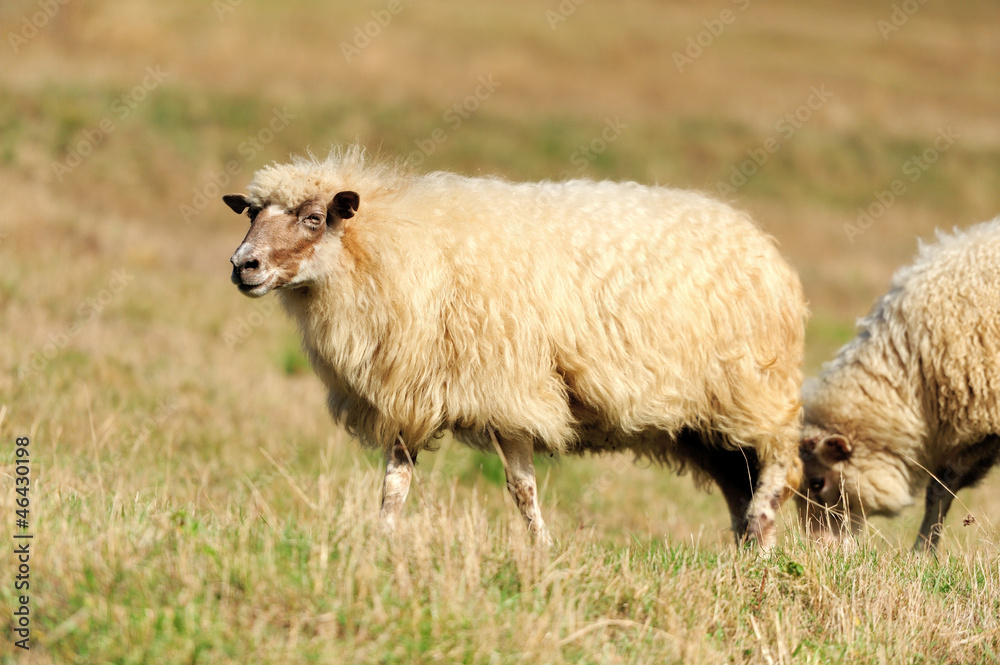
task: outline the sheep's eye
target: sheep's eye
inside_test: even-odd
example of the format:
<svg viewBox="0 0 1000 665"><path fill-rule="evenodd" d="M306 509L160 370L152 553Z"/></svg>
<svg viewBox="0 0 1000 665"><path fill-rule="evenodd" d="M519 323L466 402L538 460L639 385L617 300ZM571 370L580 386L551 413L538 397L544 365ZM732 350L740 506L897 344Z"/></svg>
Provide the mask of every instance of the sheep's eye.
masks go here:
<svg viewBox="0 0 1000 665"><path fill-rule="evenodd" d="M318 213L314 213L304 218L305 222L310 225L318 225L324 221L323 217Z"/></svg>
<svg viewBox="0 0 1000 665"><path fill-rule="evenodd" d="M813 478L809 480L809 488L810 492L816 493L820 493L823 489L825 485L825 480L822 476L817 478Z"/></svg>

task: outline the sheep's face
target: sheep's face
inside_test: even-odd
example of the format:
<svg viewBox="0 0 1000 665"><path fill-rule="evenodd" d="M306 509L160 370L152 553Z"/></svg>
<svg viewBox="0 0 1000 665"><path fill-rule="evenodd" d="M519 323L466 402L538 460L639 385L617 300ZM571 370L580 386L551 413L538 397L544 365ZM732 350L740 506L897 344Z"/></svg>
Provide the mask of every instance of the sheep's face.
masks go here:
<svg viewBox="0 0 1000 665"><path fill-rule="evenodd" d="M863 523L863 508L858 490L859 484L858 469L852 462L854 447L846 436L807 426L800 443L800 454L803 464L803 478L799 494L796 498L802 520L809 535L823 541L838 541L848 532L857 532Z"/></svg>
<svg viewBox="0 0 1000 665"><path fill-rule="evenodd" d="M342 236L344 220L353 217L359 205L358 193L348 191L338 193L331 201L316 199L306 201L293 210L274 204L252 205L250 199L242 194L229 194L223 197L224 202L234 211L241 215L246 210L251 222L250 230L231 258L233 266L231 278L242 293L250 297L260 297L275 289L306 286L323 275L323 266L317 251L321 243Z"/></svg>

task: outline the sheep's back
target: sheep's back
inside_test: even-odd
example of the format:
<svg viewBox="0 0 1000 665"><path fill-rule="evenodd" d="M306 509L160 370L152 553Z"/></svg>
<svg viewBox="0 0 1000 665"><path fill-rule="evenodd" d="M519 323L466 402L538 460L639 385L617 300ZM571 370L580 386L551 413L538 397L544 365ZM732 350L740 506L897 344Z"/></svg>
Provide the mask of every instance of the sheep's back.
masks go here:
<svg viewBox="0 0 1000 665"><path fill-rule="evenodd" d="M536 434L559 450L578 434L579 424L602 430L709 428L718 409L744 419L756 407L771 411L775 420L794 418L788 404L777 404L797 391L805 311L798 279L778 253L773 243L744 215L723 204L689 192L627 184L578 182L521 185L440 175L410 202L412 214L422 210L427 215L407 227L435 247L435 273L441 277L439 326L449 372L446 402L453 418L475 429L484 403L506 413L498 422L535 421ZM752 403L763 393L767 403Z"/></svg>
<svg viewBox="0 0 1000 665"><path fill-rule="evenodd" d="M1000 431L1000 220L994 220L951 235L940 235L937 243L922 247L916 263L898 272L893 281L898 302L893 313L905 326L911 358L909 363L915 382L921 384L923 403L930 426L973 438Z"/></svg>

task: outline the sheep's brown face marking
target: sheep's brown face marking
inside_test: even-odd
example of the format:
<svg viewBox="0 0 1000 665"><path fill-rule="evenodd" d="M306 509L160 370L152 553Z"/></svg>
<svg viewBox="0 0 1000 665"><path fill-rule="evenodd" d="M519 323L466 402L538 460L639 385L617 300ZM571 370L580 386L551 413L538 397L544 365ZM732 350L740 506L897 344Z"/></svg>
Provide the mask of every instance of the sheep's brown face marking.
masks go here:
<svg viewBox="0 0 1000 665"><path fill-rule="evenodd" d="M223 197L226 204L240 215L246 211L251 221L251 227L243 241L231 258L233 266L231 278L243 294L252 297L260 297L274 289L307 285L320 276L319 270L310 263L318 244L330 235L342 236L343 220L353 217L360 200L355 192L339 192L330 203L316 199L305 202L293 211L271 203L259 208L251 206L248 198L240 194L231 194Z"/></svg>
<svg viewBox="0 0 1000 665"><path fill-rule="evenodd" d="M808 533L820 540L837 540L860 525L862 520L860 501L848 488L856 486L849 478L851 469L850 460L853 453L853 446L847 438L839 434L823 434L804 437L800 443L800 454L803 464L803 479L797 499L800 515Z"/></svg>

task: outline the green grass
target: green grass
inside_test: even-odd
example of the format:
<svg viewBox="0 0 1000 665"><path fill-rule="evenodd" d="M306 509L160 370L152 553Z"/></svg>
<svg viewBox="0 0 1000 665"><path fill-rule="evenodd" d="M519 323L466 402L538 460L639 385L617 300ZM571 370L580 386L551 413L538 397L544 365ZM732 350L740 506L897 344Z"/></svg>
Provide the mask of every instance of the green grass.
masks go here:
<svg viewBox="0 0 1000 665"><path fill-rule="evenodd" d="M318 501L317 486L340 487L312 508L290 498L287 480L272 474L231 487L225 507L173 502L162 487L131 494L128 485L46 495L34 523L35 543L61 554L35 558L31 575L41 584L32 601L35 645L61 662L310 662L349 657L353 662L572 662L619 658L629 661L795 659L800 662L866 662L884 657L894 662L988 662L1000 653L997 567L980 551L933 560L864 545L853 553L820 550L791 536L771 555L679 540L637 537L610 541L592 532L563 533L551 554L532 549L515 514L492 518L475 502L455 498L454 480L436 474L424 478L403 532L391 540L380 538L366 496L378 482L375 470L331 470L297 474L292 478L312 501ZM54 479L55 459L42 455L36 480L43 487ZM10 588L1 589L0 603L13 604Z"/></svg>

